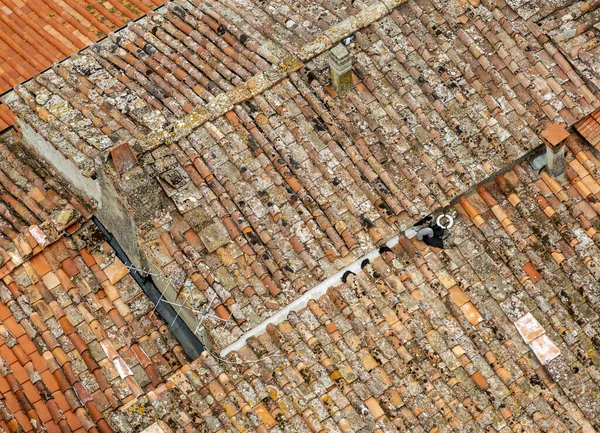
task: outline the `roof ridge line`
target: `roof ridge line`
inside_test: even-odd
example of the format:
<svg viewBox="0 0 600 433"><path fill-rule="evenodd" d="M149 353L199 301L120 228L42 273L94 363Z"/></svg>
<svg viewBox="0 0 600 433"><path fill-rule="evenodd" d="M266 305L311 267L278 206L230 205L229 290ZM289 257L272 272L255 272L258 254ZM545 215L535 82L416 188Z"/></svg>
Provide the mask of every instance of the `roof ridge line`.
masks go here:
<svg viewBox="0 0 600 433"><path fill-rule="evenodd" d="M300 311L307 307L309 301L318 299L326 294L329 288L341 284L345 275L349 272L356 274L361 271L363 262L367 260L371 262L381 255L380 250L384 245L391 249L398 244L401 235L406 228L400 232L402 233L395 236L379 247L359 258L333 275L306 292L300 297L258 325L254 327L245 333L236 341L220 351L219 356L224 357L231 352L237 351L242 348L250 337L258 336L266 331L268 324L276 325L286 320L289 313ZM439 212L439 208L432 213Z"/></svg>
<svg viewBox="0 0 600 433"><path fill-rule="evenodd" d="M278 65L274 65L269 71L258 73L248 79L243 83L226 92L218 95L205 106L197 106L192 111L160 131L156 131L144 137L140 144L144 152L151 151L163 143L170 144L188 136L191 132L205 123L222 116L239 104L256 96L273 87L293 73L304 67L305 63L325 52L344 38L368 26L386 16L395 8L407 2L409 0L379 0L379 2L369 6L357 13L330 27L312 41L304 45L294 53L285 50L287 54Z"/></svg>
<svg viewBox="0 0 600 433"><path fill-rule="evenodd" d="M395 247L398 243L401 235L411 226L407 226L399 230L399 234L393 237L380 246L357 259L349 265L343 268L333 275L315 286L306 292L300 297L279 311L245 333L237 340L220 351L219 356L223 357L232 352L237 351L245 345L248 339L266 332L267 326L270 324L276 325L286 320L289 313L301 311L302 309L306 308L310 300L315 300L326 294L329 288L343 283L342 279L347 272L351 272L355 274L361 271L363 262L367 260L371 262L381 255L380 250L383 246L390 248ZM511 170L514 165L522 162L530 158L541 151L545 145L543 144L532 149L524 155L508 163L501 169L493 173L463 193L453 199L445 206L441 205L432 211L428 216L435 216L444 210L455 206L462 197L467 197L476 192L479 186L484 186L492 182L494 178ZM414 222L419 221L415 218Z"/></svg>

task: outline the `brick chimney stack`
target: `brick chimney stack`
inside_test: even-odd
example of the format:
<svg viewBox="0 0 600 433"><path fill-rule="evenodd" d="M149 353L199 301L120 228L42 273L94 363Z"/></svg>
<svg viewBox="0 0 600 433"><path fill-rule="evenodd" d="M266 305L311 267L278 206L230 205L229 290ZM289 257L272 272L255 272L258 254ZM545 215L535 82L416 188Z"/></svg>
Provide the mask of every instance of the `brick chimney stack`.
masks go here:
<svg viewBox="0 0 600 433"><path fill-rule="evenodd" d="M543 141L546 146L547 168L548 173L553 177L556 178L565 174L566 167L564 151L565 147L565 140L571 135L566 130L562 124L553 123L550 127L541 132L541 136Z"/></svg>
<svg viewBox="0 0 600 433"><path fill-rule="evenodd" d="M339 44L329 51L329 62L331 75L332 85L338 96L344 98L353 87L352 60L351 53L341 44Z"/></svg>

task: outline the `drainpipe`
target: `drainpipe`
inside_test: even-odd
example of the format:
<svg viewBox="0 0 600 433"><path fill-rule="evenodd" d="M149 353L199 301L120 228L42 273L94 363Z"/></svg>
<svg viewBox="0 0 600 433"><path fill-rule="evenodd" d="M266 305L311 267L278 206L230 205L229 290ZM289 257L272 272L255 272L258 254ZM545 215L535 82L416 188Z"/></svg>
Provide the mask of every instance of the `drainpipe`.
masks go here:
<svg viewBox="0 0 600 433"><path fill-rule="evenodd" d="M131 272L132 276L146 295L156 307L156 311L166 324L177 340L190 360L196 360L204 350L204 347L200 341L194 334L183 320L178 316L173 308L170 304L160 301L162 295L150 277L143 277L137 272ZM117 257L127 266L133 266L125 253L117 241L112 235L97 218L93 215L92 220L100 230L109 244L115 252Z"/></svg>

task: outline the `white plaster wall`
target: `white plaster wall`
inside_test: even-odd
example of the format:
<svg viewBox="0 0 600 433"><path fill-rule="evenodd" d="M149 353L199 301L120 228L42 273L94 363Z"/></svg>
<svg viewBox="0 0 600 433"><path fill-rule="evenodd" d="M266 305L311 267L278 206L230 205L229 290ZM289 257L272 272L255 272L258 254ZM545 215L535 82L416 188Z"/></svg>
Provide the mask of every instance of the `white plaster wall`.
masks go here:
<svg viewBox="0 0 600 433"><path fill-rule="evenodd" d="M46 163L53 167L71 186L79 191L84 196L93 199L101 206L101 189L98 181L84 176L80 172L73 162L66 158L57 150L43 137L30 126L20 119L16 119L21 130L23 137L30 146L44 159Z"/></svg>

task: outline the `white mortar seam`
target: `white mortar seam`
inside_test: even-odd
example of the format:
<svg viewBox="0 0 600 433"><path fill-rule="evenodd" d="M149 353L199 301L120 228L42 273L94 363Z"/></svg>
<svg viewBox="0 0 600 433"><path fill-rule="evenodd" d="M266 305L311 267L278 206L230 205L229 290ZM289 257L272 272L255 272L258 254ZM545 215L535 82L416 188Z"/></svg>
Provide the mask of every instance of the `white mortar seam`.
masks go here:
<svg viewBox="0 0 600 433"><path fill-rule="evenodd" d="M330 287L336 286L341 284L343 275L349 271L357 275L361 270L361 265L363 261L368 259L371 262L380 256L380 247L363 256L306 292L300 297L261 323L245 333L235 342L226 347L219 353L222 358L231 352L240 350L246 344L248 338L257 336L265 332L269 324L277 325L286 320L289 313L293 311L298 312L306 308L309 301L318 299L325 295ZM388 247L391 248L397 245L399 240L399 235L397 235L384 244Z"/></svg>

